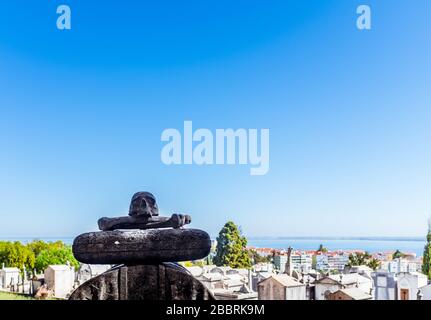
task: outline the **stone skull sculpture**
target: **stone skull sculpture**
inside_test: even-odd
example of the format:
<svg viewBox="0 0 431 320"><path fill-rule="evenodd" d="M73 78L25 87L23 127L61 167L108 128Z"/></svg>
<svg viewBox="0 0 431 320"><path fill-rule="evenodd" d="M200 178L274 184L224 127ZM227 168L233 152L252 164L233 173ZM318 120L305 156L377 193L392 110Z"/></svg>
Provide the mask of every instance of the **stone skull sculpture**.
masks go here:
<svg viewBox="0 0 431 320"><path fill-rule="evenodd" d="M140 230L151 229L172 228L177 229L191 223L191 218L189 215L173 213L171 217L160 217L157 204L154 195L148 192L138 192L133 195L131 202L128 216L117 217L111 218L107 217L103 217L98 220L99 229L103 231L110 231L124 229L138 229Z"/></svg>
<svg viewBox="0 0 431 320"><path fill-rule="evenodd" d="M129 216L142 216L147 217L158 216L159 212L158 213L158 208L155 197L154 195L148 192L138 192L133 195L130 206L129 212Z"/></svg>

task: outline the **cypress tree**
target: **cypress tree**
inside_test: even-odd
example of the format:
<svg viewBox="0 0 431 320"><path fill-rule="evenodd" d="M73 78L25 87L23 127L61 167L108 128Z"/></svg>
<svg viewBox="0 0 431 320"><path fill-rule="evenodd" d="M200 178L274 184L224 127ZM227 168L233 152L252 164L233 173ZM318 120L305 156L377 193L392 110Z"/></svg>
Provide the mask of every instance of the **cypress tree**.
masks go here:
<svg viewBox="0 0 431 320"><path fill-rule="evenodd" d="M213 260L214 264L218 266L229 266L232 268L251 268L251 261L249 253L246 249L247 240L241 233L238 227L232 221L228 221L221 230L217 239L217 243L216 254Z"/></svg>
<svg viewBox="0 0 431 320"><path fill-rule="evenodd" d="M430 280L431 280L431 220L430 218L429 223L427 238L427 244L425 245L423 257L423 264L422 269L423 273L427 275Z"/></svg>

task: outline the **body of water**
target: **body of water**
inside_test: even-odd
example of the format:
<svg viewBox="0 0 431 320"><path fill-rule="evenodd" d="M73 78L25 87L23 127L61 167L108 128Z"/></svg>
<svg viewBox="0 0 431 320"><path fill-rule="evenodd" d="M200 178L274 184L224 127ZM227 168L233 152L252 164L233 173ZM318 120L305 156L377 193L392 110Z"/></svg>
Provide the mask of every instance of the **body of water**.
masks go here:
<svg viewBox="0 0 431 320"><path fill-rule="evenodd" d="M355 250L355 249L367 251L371 253L383 252L399 250L406 253L415 253L419 257L423 255L424 247L426 243L424 240L416 239L332 239L326 238L322 239L314 238L303 238L269 239L256 239L250 238L247 245L262 248L287 249L290 245L293 249L302 250L317 250L320 244L321 244L330 251L337 250Z"/></svg>
<svg viewBox="0 0 431 320"><path fill-rule="evenodd" d="M345 238L341 239L329 238L307 238L248 238L248 245L261 248L286 249L290 246L294 249L299 250L316 250L321 244L330 251L339 250L363 250L371 253L392 251L399 250L406 253L415 253L418 257L422 256L426 241L419 238L408 238L404 239L390 238ZM20 238L5 238L2 240L11 241L19 241L26 243L38 239L50 242L60 240L69 245L73 244L73 238L52 238L22 237Z"/></svg>

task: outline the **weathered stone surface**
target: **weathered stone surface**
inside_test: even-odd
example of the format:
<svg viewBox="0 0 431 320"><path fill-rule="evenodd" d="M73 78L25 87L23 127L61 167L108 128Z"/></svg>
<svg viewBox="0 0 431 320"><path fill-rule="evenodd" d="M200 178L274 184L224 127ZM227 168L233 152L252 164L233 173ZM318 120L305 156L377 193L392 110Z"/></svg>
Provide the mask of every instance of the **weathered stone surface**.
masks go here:
<svg viewBox="0 0 431 320"><path fill-rule="evenodd" d="M108 271L86 282L75 290L70 297L70 300L214 300L214 298L205 286L191 275L182 267L173 263L165 263L161 264L124 266L119 266Z"/></svg>
<svg viewBox="0 0 431 320"><path fill-rule="evenodd" d="M109 231L121 229L139 229L143 230L145 229L168 228L172 228L177 229L182 227L187 224L191 224L191 217L188 215L174 214L170 217L163 217L153 216L149 217L145 216L127 216L110 218L108 217L104 217L98 220L98 225L100 230L105 231Z"/></svg>
<svg viewBox="0 0 431 320"><path fill-rule="evenodd" d="M100 230L105 231L109 231L121 229L144 229L167 228L178 228L191 223L191 218L189 215L179 214L174 214L170 217L159 217L159 212L155 196L149 192L138 192L133 195L130 206L128 216L116 217L111 218L105 217L99 219L98 224Z"/></svg>
<svg viewBox="0 0 431 320"><path fill-rule="evenodd" d="M201 259L206 257L210 253L211 241L209 236L205 231L194 229L152 229L148 230L129 230L127 231L121 230L85 233L75 238L73 245L73 252L76 259L82 263L95 264L141 264L184 261Z"/></svg>
<svg viewBox="0 0 431 320"><path fill-rule="evenodd" d="M149 217L154 216L158 216L159 214L158 208L155 197L152 193L148 192L137 192L132 197L130 206L129 211L129 216L144 216Z"/></svg>
<svg viewBox="0 0 431 320"><path fill-rule="evenodd" d="M82 263L93 264L120 264L120 265L82 284L71 296L71 300L194 300L214 299L206 288L185 269L177 264L171 262L194 260L205 258L210 253L211 243L209 235L204 231L193 229L180 229L191 222L191 216L180 214L174 214L170 217L159 217L158 207L154 195L148 192L138 192L132 198L128 216L110 218L106 217L99 219L98 224L101 231L82 234L75 239L72 247L75 258Z"/></svg>

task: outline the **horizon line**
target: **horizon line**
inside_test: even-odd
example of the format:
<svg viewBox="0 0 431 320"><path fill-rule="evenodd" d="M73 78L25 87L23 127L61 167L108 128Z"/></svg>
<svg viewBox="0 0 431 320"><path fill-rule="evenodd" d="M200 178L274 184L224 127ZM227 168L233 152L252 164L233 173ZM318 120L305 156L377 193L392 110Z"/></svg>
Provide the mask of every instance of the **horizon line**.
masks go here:
<svg viewBox="0 0 431 320"><path fill-rule="evenodd" d="M364 241L369 240L392 241L422 241L426 242L426 236L245 236L249 240L362 240ZM41 240L45 239L54 240L73 239L77 236L7 236L5 237L1 237L0 240L11 240L15 239L17 240L24 239ZM217 237L210 236L212 239Z"/></svg>

